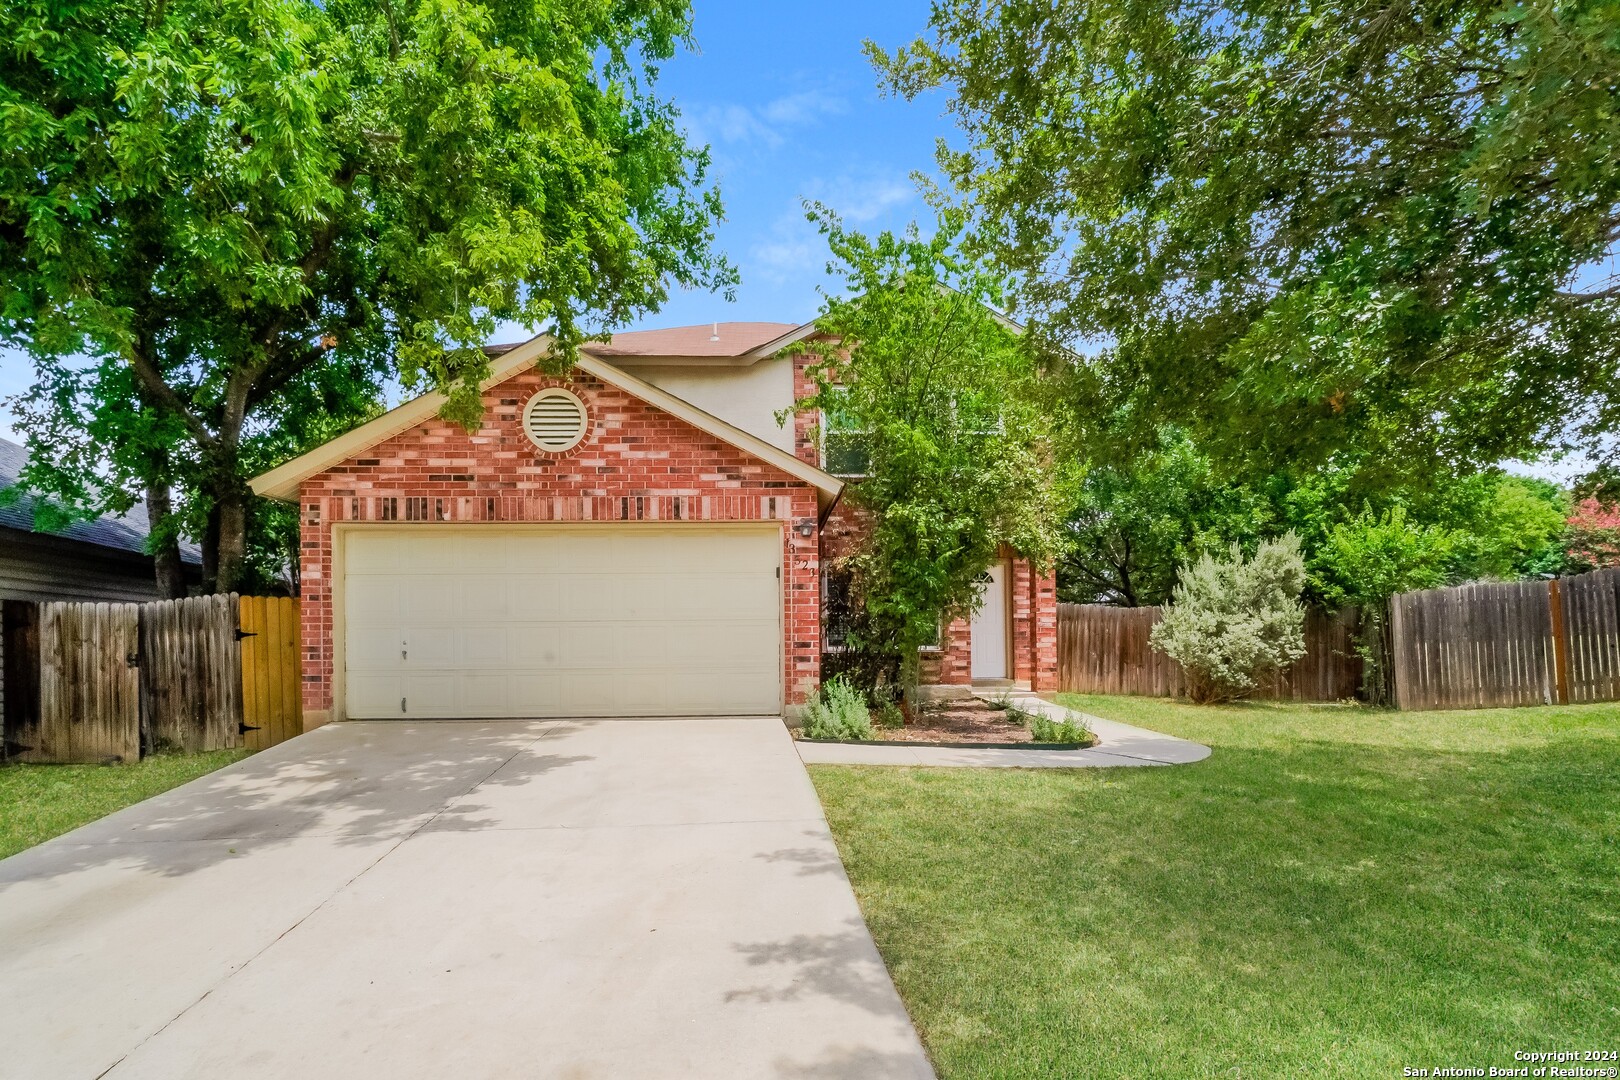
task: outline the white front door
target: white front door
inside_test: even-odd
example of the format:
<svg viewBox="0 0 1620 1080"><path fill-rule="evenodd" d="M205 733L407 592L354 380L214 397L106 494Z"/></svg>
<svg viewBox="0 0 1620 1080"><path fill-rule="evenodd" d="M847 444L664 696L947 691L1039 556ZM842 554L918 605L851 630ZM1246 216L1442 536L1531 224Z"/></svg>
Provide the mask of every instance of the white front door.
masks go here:
<svg viewBox="0 0 1620 1080"><path fill-rule="evenodd" d="M1005 565L997 562L979 577L980 605L974 614L971 626L971 678L976 679L1006 679L1008 675L1007 654L1007 602L1005 582Z"/></svg>
<svg viewBox="0 0 1620 1080"><path fill-rule="evenodd" d="M357 719L770 714L781 708L781 537L774 527L612 525L358 527L345 536L342 580L347 716Z"/></svg>

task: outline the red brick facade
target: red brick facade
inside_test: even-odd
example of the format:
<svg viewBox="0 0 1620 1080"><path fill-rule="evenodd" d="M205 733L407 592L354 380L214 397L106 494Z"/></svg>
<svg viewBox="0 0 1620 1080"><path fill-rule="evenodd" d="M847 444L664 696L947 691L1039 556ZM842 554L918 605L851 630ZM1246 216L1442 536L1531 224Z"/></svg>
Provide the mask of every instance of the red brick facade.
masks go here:
<svg viewBox="0 0 1620 1080"><path fill-rule="evenodd" d="M484 425L472 434L437 417L387 439L304 482L300 491L305 710L315 724L334 715L332 528L349 522L469 522L778 521L783 539L783 686L787 705L800 703L818 686L820 665L820 563L817 494L812 487L619 389L589 377L561 381L530 370L484 392ZM541 387L566 384L587 404L590 432L578 446L562 455L539 451L520 428L522 407ZM814 531L806 538L793 528L808 522Z"/></svg>

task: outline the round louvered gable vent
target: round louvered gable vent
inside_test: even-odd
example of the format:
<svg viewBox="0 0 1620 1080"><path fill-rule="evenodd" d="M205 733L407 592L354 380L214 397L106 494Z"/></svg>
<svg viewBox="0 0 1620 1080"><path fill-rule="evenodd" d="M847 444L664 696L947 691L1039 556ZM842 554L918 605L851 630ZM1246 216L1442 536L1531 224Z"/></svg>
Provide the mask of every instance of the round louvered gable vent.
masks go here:
<svg viewBox="0 0 1620 1080"><path fill-rule="evenodd" d="M587 416L584 404L569 391L557 388L540 391L528 402L523 415L524 430L530 439L543 450L555 453L565 452L578 444L587 432Z"/></svg>

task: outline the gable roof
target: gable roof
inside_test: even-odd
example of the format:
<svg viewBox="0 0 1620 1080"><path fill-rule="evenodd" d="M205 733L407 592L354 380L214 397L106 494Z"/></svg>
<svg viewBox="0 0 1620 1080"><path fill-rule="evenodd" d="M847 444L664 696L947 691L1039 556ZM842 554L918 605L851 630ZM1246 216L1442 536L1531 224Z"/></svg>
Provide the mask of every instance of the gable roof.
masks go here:
<svg viewBox="0 0 1620 1080"><path fill-rule="evenodd" d="M617 333L605 342L587 342L580 348L588 354L614 360L650 360L728 358L752 358L757 347L795 329L794 324L773 322L717 322L698 325Z"/></svg>
<svg viewBox="0 0 1620 1080"><path fill-rule="evenodd" d="M756 324L761 325L779 325L782 332L763 341L743 355L747 362L773 357L783 349L807 340L822 333L816 319L796 326L791 324ZM997 324L1016 335L1023 335L1027 329L1025 325L1014 320L988 304L981 304ZM959 290L940 282L936 282L936 287L939 291L959 295Z"/></svg>
<svg viewBox="0 0 1620 1080"><path fill-rule="evenodd" d="M150 531L144 501L138 502L125 514L108 514L86 521L73 521L60 531L37 530L35 523L36 496L25 496L14 503L0 507L0 526L45 537L59 537L120 551L143 555L147 554L146 544ZM15 486L28 460L26 448L0 437L0 491ZM188 563L200 563L200 550L193 544L182 542L181 559Z"/></svg>
<svg viewBox="0 0 1620 1080"><path fill-rule="evenodd" d="M844 483L820 469L591 354L582 352L574 368L684 421L816 488L820 506L825 514L843 491ZM434 391L422 395L249 481L255 494L295 503L301 482L437 415L448 398L442 392ZM495 358L492 372L480 386L486 390L529 368L551 351L551 337L539 335L514 347L489 349Z"/></svg>

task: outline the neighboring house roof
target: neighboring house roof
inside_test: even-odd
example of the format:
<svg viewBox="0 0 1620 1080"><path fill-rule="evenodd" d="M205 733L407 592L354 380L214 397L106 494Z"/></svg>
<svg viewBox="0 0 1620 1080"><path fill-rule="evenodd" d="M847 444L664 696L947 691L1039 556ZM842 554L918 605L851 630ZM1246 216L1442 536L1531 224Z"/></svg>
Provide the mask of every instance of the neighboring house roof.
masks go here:
<svg viewBox="0 0 1620 1080"><path fill-rule="evenodd" d="M822 511L827 512L845 487L841 480L779 448L589 353L581 353L574 369L613 386L704 431L799 480L817 488ZM297 500L301 483L374 445L436 416L448 398L437 391L422 395L250 481L256 494L291 502ZM490 352L495 357L492 373L481 385L486 390L529 368L550 351L551 338L539 335L519 345Z"/></svg>
<svg viewBox="0 0 1620 1080"><path fill-rule="evenodd" d="M714 322L700 325L626 332L613 335L607 342L587 342L581 349L589 354L611 360L638 360L752 357L759 347L795 329L794 324L771 322Z"/></svg>
<svg viewBox="0 0 1620 1080"><path fill-rule="evenodd" d="M64 529L46 533L35 528L34 516L35 498L25 495L18 502L0 507L0 526L26 532L55 536L131 553L147 554L146 543L150 531L144 501L137 501L129 512L119 515L108 514L91 520L73 522ZM22 446L0 437L0 491L14 486L28 460L27 450ZM189 562L200 562L200 552L195 545L181 543L182 560Z"/></svg>

